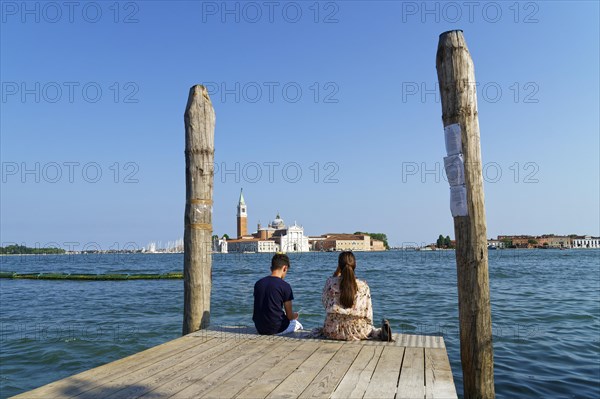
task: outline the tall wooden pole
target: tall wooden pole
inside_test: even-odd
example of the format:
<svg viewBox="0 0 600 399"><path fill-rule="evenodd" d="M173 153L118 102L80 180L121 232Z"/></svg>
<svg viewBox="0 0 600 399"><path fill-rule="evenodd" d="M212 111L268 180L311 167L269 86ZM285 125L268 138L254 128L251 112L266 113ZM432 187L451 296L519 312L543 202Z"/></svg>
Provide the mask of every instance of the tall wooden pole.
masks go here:
<svg viewBox="0 0 600 399"><path fill-rule="evenodd" d="M444 32L439 36L436 64L442 103L442 116L444 127L457 124L460 130L464 163L464 182L466 189L466 216L454 216L458 289L461 361L463 372L464 394L465 399L495 397L493 369L492 329L489 284L487 238L486 229L481 154L474 66L461 30Z"/></svg>
<svg viewBox="0 0 600 399"><path fill-rule="evenodd" d="M214 143L215 114L206 88L201 85L195 85L190 90L184 117L185 125L186 192L184 243L184 304L183 335L208 327L210 320L210 304L212 277L211 241L212 231L212 215Z"/></svg>

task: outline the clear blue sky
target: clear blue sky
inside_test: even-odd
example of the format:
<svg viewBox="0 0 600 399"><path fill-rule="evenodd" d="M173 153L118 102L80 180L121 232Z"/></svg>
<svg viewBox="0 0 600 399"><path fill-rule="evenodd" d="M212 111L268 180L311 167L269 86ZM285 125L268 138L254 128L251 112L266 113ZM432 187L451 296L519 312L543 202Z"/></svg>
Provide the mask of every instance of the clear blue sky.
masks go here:
<svg viewBox="0 0 600 399"><path fill-rule="evenodd" d="M376 2L226 2L161 1L113 2L81 2L71 10L64 2L2 2L1 34L1 243L98 243L103 247L173 240L182 236L185 195L183 114L190 86L206 82L217 114L213 231L235 235L235 206L243 186L249 214L249 227L272 220L278 210L287 223L299 222L310 235L361 230L387 233L391 244L434 242L439 233L453 235L448 185L441 174L445 153L435 61L439 33L462 28L476 67L482 152L486 175L485 191L488 234L600 234L599 188L599 2L473 2Z"/></svg>

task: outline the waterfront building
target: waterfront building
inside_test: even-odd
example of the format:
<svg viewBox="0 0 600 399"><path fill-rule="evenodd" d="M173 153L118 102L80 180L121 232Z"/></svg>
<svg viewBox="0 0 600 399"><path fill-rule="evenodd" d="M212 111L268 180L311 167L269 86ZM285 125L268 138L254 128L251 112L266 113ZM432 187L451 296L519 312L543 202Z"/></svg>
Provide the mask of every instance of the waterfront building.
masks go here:
<svg viewBox="0 0 600 399"><path fill-rule="evenodd" d="M278 212L276 217L268 226L263 228L258 222L257 231L252 234L248 234L247 229L247 220L248 212L244 197L241 191L237 207L237 228L238 238L234 240L227 240L228 252L306 252L310 251L308 237L304 235L304 228L296 223L291 226L286 226Z"/></svg>
<svg viewBox="0 0 600 399"><path fill-rule="evenodd" d="M309 239L309 246L311 251L324 251L323 244L324 239L325 241L325 236L310 236Z"/></svg>
<svg viewBox="0 0 600 399"><path fill-rule="evenodd" d="M379 240L373 239L371 237L370 241L371 245L370 246L370 250L373 251L386 251L385 244L382 240Z"/></svg>
<svg viewBox="0 0 600 399"><path fill-rule="evenodd" d="M284 224L282 228L276 230L272 237L273 240L278 243L282 252L309 252L309 238L304 235L303 227L295 224L286 228Z"/></svg>
<svg viewBox="0 0 600 399"><path fill-rule="evenodd" d="M243 239L229 240L228 243L228 248L229 252L248 253L274 253L280 251L279 245L272 240L262 240L254 238L247 238Z"/></svg>
<svg viewBox="0 0 600 399"><path fill-rule="evenodd" d="M312 251L385 251L386 249L383 241L374 239L365 234L359 234L331 233L318 236L309 237L309 243Z"/></svg>
<svg viewBox="0 0 600 399"><path fill-rule="evenodd" d="M589 248L600 248L600 237L593 237L588 235L586 236L577 236L572 239L572 248L584 249Z"/></svg>
<svg viewBox="0 0 600 399"><path fill-rule="evenodd" d="M556 248L571 248L572 244L571 243L571 237L565 236L545 235L540 236L535 238L538 242L537 246L541 247Z"/></svg>
<svg viewBox="0 0 600 399"><path fill-rule="evenodd" d="M228 253L228 243L225 236L221 237L223 238L215 238L213 241L213 246L212 251L216 253Z"/></svg>
<svg viewBox="0 0 600 399"><path fill-rule="evenodd" d="M311 241L313 242L313 249L319 251L371 251L371 237L364 234L359 235L351 234L326 234L319 237L311 237Z"/></svg>
<svg viewBox="0 0 600 399"><path fill-rule="evenodd" d="M535 237L530 235L519 235L517 236L498 236L498 240L508 239L512 241L512 245L517 248L529 248L534 246Z"/></svg>
<svg viewBox="0 0 600 399"><path fill-rule="evenodd" d="M499 235L497 240L488 240L488 244L494 246L495 243L501 243L504 247L508 243L512 243L512 247L521 248L571 248L572 244L572 238L568 236L559 236L551 234L540 235L542 236L520 235ZM502 246L498 246L499 249Z"/></svg>
<svg viewBox="0 0 600 399"><path fill-rule="evenodd" d="M500 240L488 239L488 247L499 248L503 248L505 247L505 243L504 242Z"/></svg>
<svg viewBox="0 0 600 399"><path fill-rule="evenodd" d="M521 248L561 248L565 249L570 248L600 248L600 237L584 236L577 236L573 235L569 236L549 234L545 234L540 236L520 235L507 235L505 236L499 235L497 241L505 243L512 243L512 247ZM487 242L491 243L494 240L490 240Z"/></svg>
<svg viewBox="0 0 600 399"><path fill-rule="evenodd" d="M295 222L293 225L287 226L279 214L264 228L259 221L256 233L249 234L247 228L248 208L241 190L237 208L237 239L226 240L225 250L229 252L284 252L288 253L316 251L382 251L386 249L383 241L374 239L365 234L327 234L317 237L309 237L305 236L303 227Z"/></svg>

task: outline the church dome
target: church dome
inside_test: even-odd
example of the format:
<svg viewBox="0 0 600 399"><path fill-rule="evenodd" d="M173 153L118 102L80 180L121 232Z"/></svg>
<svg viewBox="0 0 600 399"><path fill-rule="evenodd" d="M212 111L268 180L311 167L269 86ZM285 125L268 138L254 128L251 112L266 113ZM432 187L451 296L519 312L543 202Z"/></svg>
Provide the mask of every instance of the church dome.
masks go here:
<svg viewBox="0 0 600 399"><path fill-rule="evenodd" d="M285 227L285 225L283 219L281 219L279 213L278 213L275 219L271 222L270 227L274 228L275 229L281 229Z"/></svg>

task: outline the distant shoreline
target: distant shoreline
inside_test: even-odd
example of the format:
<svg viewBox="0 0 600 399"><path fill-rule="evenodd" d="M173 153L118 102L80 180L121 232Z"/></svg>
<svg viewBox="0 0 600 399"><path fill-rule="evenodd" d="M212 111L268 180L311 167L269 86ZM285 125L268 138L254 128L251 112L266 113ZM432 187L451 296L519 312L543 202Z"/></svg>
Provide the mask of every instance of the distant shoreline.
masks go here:
<svg viewBox="0 0 600 399"><path fill-rule="evenodd" d="M183 252L94 252L90 253L72 252L67 252L63 253L51 253L29 254L0 254L0 257L21 256L61 256L84 255L162 255L183 254ZM426 252L449 251L455 251L455 248L441 248L429 250L424 250L421 248L393 248L393 247L385 251L355 251L362 253L379 253L393 251L393 252L402 251ZM501 251L510 250L528 251L537 250L541 251L554 250L596 250L600 248L519 248L496 248ZM217 252L213 252L210 254L219 255L231 255L235 254L248 255L253 255L257 253L230 252L226 253ZM341 252L339 251L309 251L307 252L297 252L301 254L310 253L330 253ZM268 252L260 252L263 253L270 253Z"/></svg>
<svg viewBox="0 0 600 399"><path fill-rule="evenodd" d="M26 253L20 254L0 254L0 258L2 256L58 256L81 255L132 255L136 254L145 255L151 255L174 254L183 254L183 252L93 252L89 253L75 252L67 252L63 253L48 253L30 254Z"/></svg>

